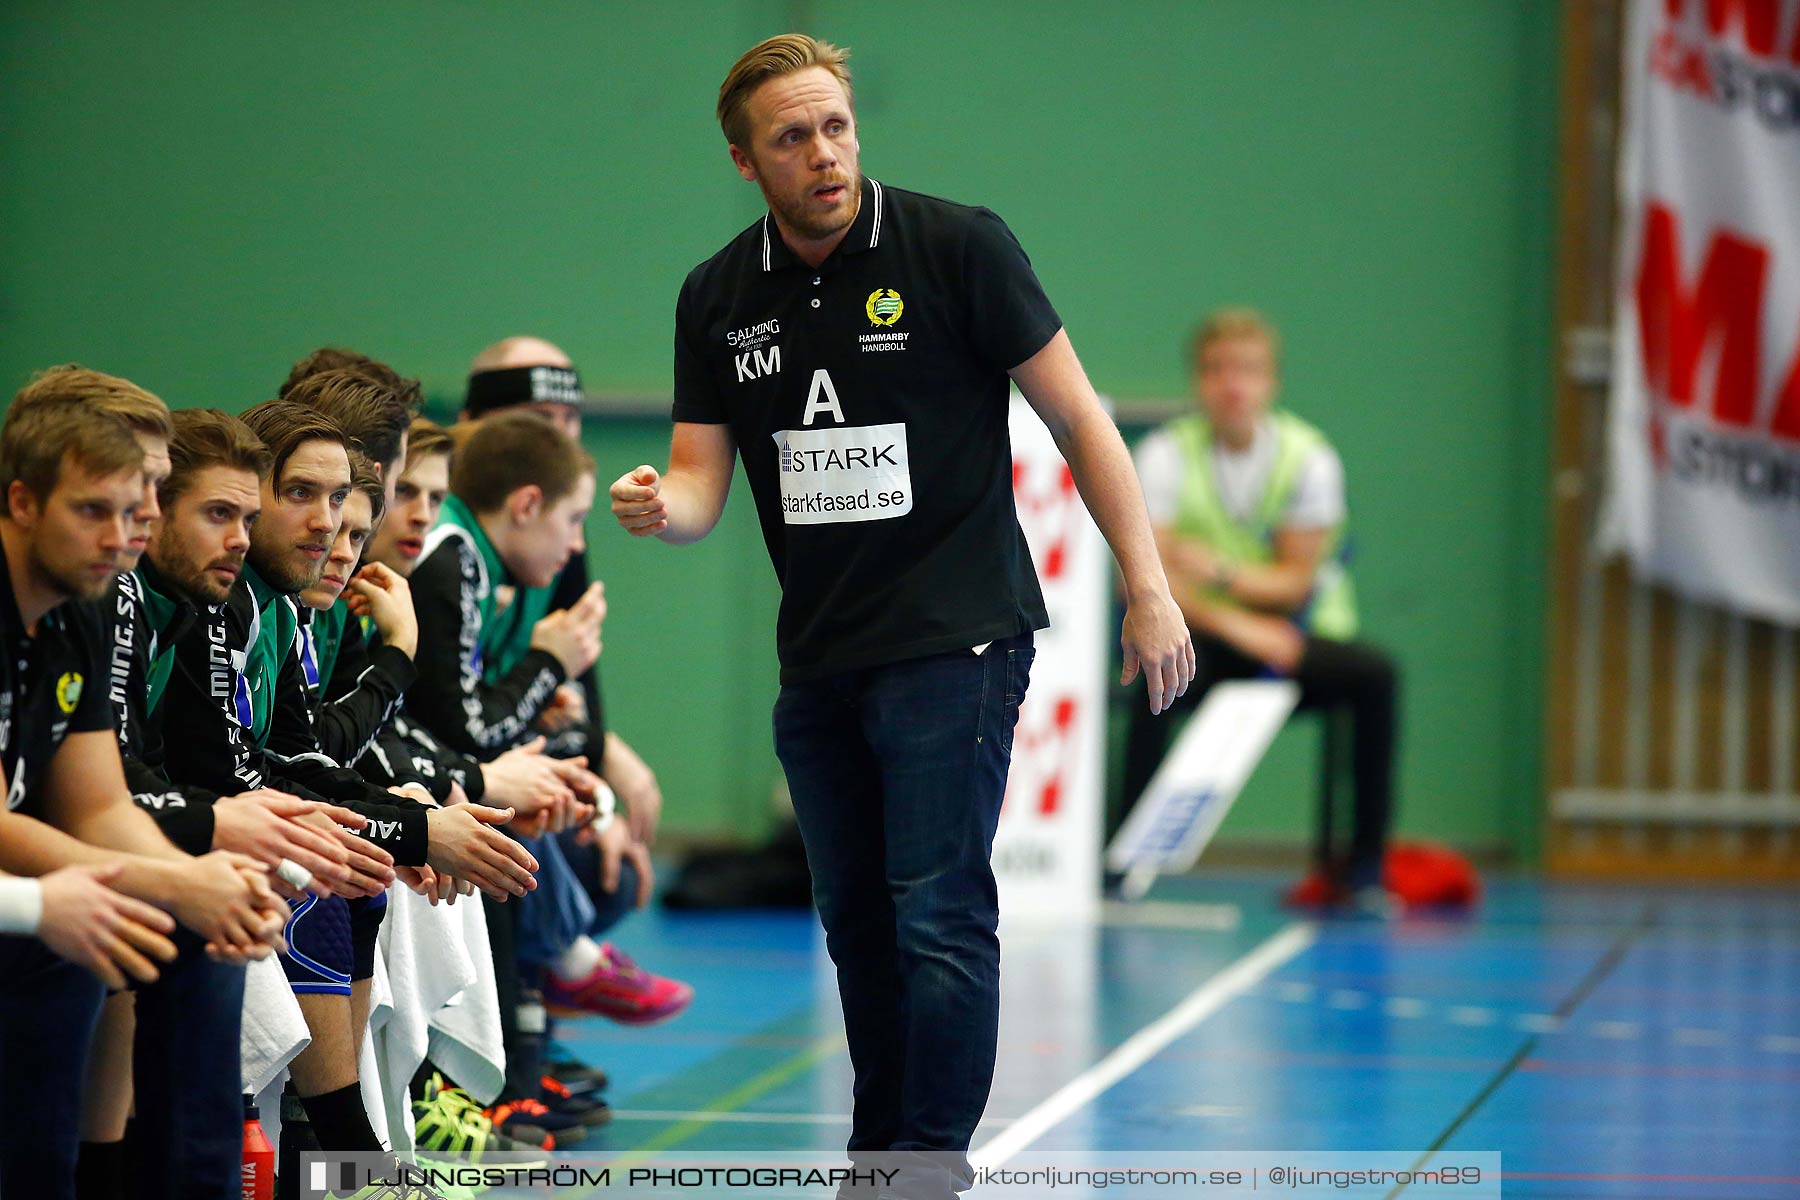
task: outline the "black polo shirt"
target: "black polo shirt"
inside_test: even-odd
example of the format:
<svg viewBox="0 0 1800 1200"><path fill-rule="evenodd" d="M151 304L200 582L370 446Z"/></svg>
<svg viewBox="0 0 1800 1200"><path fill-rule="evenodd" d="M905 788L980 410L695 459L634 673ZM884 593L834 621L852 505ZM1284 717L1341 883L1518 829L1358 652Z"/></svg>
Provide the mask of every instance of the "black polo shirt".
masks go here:
<svg viewBox="0 0 1800 1200"><path fill-rule="evenodd" d="M59 604L39 621L36 636L28 636L17 606L6 555L0 551L0 697L0 761L7 778L7 808L42 816L39 780L68 734L113 728L108 701L109 661L107 636L91 606L70 602Z"/></svg>
<svg viewBox="0 0 1800 1200"><path fill-rule="evenodd" d="M864 177L858 215L837 249L815 270L791 254L768 215L687 276L676 310L674 421L730 425L758 510L765 541L783 590L777 640L784 683L971 646L1048 625L1041 593L1014 507L1008 423L1009 371L1041 350L1062 326L1015 237L994 213L883 185Z"/></svg>

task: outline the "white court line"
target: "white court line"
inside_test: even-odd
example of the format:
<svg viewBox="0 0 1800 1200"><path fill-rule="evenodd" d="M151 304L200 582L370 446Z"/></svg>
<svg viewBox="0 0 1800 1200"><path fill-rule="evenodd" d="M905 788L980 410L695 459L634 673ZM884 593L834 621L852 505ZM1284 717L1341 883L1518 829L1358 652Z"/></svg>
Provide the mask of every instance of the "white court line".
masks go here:
<svg viewBox="0 0 1800 1200"><path fill-rule="evenodd" d="M852 1122L851 1114L803 1113L724 1112L705 1110L616 1110L612 1111L614 1121L680 1122L697 1120L712 1123L839 1125L849 1126Z"/></svg>
<svg viewBox="0 0 1800 1200"><path fill-rule="evenodd" d="M695 1110L631 1110L613 1110L613 1121L667 1122L704 1121L710 1123L785 1124L832 1126L851 1126L853 1116L848 1113L814 1113ZM1012 1124L1011 1118L984 1116L980 1124L1002 1126Z"/></svg>
<svg viewBox="0 0 1800 1200"><path fill-rule="evenodd" d="M1496 1015L1493 1010L1478 1006L1453 1006L1448 1013L1448 1020L1454 1024L1473 1027L1487 1026L1495 1023Z"/></svg>
<svg viewBox="0 0 1800 1200"><path fill-rule="evenodd" d="M1609 1020L1594 1023L1589 1030L1593 1036L1615 1040L1628 1040L1637 1038L1641 1035L1643 1027L1640 1023L1624 1021Z"/></svg>
<svg viewBox="0 0 1800 1200"><path fill-rule="evenodd" d="M970 1154L970 1162L978 1168L995 1168L1015 1156L1060 1122L1075 1113L1224 1006L1315 943L1318 928L1308 921L1290 924L1201 985L1161 1018L1139 1030L1112 1052Z"/></svg>
<svg viewBox="0 0 1800 1200"><path fill-rule="evenodd" d="M1240 927L1242 919L1241 907L1234 904L1206 904L1160 901L1139 901L1130 903L1108 900L1102 906L1103 924L1109 927L1123 926L1230 931Z"/></svg>

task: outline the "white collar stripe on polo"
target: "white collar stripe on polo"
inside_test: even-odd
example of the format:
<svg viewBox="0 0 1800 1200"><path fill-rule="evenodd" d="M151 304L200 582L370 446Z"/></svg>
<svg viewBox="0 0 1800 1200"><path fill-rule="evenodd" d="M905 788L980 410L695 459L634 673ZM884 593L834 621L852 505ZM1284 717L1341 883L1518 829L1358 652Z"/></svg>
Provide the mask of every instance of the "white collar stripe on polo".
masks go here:
<svg viewBox="0 0 1800 1200"><path fill-rule="evenodd" d="M874 209L870 236L867 249L875 249L879 243L884 208L882 187L877 180L864 176L865 180L874 191ZM772 271L772 241L770 231L771 214L765 213L762 223L762 270L767 273Z"/></svg>

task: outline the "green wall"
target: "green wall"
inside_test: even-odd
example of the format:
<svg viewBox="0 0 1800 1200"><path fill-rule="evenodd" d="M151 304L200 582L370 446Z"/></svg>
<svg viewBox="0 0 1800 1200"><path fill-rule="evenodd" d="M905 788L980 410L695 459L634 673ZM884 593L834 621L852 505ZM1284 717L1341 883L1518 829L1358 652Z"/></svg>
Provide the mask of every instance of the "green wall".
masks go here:
<svg viewBox="0 0 1800 1200"><path fill-rule="evenodd" d="M76 359L144 381L172 402L242 407L267 396L289 362L320 342L344 342L387 358L449 400L474 349L508 332L538 332L566 346L595 390L666 396L672 303L683 274L758 214L757 196L732 173L710 111L718 80L738 51L797 20L854 50L864 165L880 179L995 207L1030 251L1097 385L1122 401L1177 397L1185 387L1179 342L1201 309L1226 300L1260 304L1286 331L1286 398L1335 437L1348 464L1368 632L1393 646L1407 670L1402 827L1463 842L1532 847L1538 784L1555 5L1543 0L1075 4L827 3L228 5L10 2L0 17L0 388L51 362ZM774 589L740 484L724 526L708 543L680 550L632 542L595 521L596 556L612 597L605 656L610 711L663 775L675 828L752 835L763 827L775 766L768 744ZM1288 841L1305 836L1309 731L1287 736L1225 835ZM588 435L606 478L664 453L667 429L656 421L595 421Z"/></svg>

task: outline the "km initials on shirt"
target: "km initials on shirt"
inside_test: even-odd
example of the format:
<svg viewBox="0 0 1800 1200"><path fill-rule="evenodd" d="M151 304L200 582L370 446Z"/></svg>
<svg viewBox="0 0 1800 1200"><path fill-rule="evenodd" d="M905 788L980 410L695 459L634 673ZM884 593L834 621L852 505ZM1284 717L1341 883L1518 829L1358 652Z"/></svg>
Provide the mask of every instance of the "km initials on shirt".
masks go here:
<svg viewBox="0 0 1800 1200"><path fill-rule="evenodd" d="M736 355L734 359L738 382L744 382L771 375L780 371L781 367L779 344L768 347L766 354L760 349Z"/></svg>

